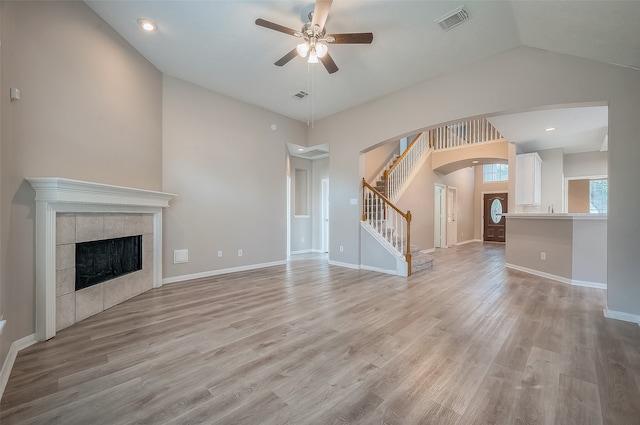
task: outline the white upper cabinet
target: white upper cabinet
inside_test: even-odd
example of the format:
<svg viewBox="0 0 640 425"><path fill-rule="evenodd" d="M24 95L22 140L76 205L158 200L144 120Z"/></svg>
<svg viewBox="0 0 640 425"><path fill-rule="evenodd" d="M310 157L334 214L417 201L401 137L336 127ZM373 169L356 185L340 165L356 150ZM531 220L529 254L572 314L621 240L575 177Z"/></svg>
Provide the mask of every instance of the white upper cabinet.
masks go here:
<svg viewBox="0 0 640 425"><path fill-rule="evenodd" d="M541 201L541 175L542 161L540 157L537 153L529 153L516 156L516 205L539 206Z"/></svg>

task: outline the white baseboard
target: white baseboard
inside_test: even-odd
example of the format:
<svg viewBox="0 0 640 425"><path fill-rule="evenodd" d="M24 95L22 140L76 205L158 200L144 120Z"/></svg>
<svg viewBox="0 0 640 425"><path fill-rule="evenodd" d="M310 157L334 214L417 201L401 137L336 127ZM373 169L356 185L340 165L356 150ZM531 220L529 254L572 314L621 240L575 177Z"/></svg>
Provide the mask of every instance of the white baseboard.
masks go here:
<svg viewBox="0 0 640 425"><path fill-rule="evenodd" d="M483 242L479 239L469 239L471 240L461 241L463 242L458 242L455 244L453 245L458 246L463 245L471 243L479 242Z"/></svg>
<svg viewBox="0 0 640 425"><path fill-rule="evenodd" d="M13 342L11 345L4 363L0 372L0 399L1 399L7 384L16 358L19 351L32 345L37 342L35 334L31 334Z"/></svg>
<svg viewBox="0 0 640 425"><path fill-rule="evenodd" d="M603 310L604 316L608 318L629 322L636 323L640 325L640 315L622 312L611 310L607 308Z"/></svg>
<svg viewBox="0 0 640 425"><path fill-rule="evenodd" d="M320 249L307 249L305 250L291 251L291 255L301 254L310 253L326 254L326 252Z"/></svg>
<svg viewBox="0 0 640 425"><path fill-rule="evenodd" d="M397 270L392 270L384 269L377 267L369 266L365 265L361 265L359 269L370 271L387 274L399 276L400 275Z"/></svg>
<svg viewBox="0 0 640 425"><path fill-rule="evenodd" d="M577 280L573 279L572 281L571 279L571 284L575 286L579 286L595 288L600 289L607 289L607 285L606 283L594 282Z"/></svg>
<svg viewBox="0 0 640 425"><path fill-rule="evenodd" d="M286 260L284 261L270 262L237 267L210 271L191 274L167 278L162 279L162 284L167 284L180 282L197 279L205 278L225 274L258 269L286 264Z"/></svg>
<svg viewBox="0 0 640 425"><path fill-rule="evenodd" d="M359 265L355 264L339 262L334 261L329 259L328 262L328 264L337 266L344 267L352 269L360 269L361 267Z"/></svg>
<svg viewBox="0 0 640 425"><path fill-rule="evenodd" d="M607 283L593 282L583 281L570 279L565 277L559 276L544 272L508 263L504 263L506 267L541 277L561 282L569 285L587 287L599 289L607 289Z"/></svg>

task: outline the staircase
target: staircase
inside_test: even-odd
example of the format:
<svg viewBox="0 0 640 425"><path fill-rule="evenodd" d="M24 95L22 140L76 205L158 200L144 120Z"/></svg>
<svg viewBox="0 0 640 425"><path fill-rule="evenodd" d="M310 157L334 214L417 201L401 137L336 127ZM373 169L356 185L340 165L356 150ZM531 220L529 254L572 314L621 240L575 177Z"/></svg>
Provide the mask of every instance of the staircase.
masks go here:
<svg viewBox="0 0 640 425"><path fill-rule="evenodd" d="M424 270L432 268L433 262L433 257L428 250L420 250L420 247L413 245L411 247L411 274Z"/></svg>
<svg viewBox="0 0 640 425"><path fill-rule="evenodd" d="M402 155L396 158L381 172L376 180L376 187L369 185L363 178L363 205L362 226L387 249L389 253L396 257L398 274L409 276L413 273L431 268L433 263L433 257L426 251L417 246L410 243L410 233L411 213L401 211L394 203L400 196L430 152L429 142L426 133L420 133L411 143Z"/></svg>
<svg viewBox="0 0 640 425"><path fill-rule="evenodd" d="M433 153L432 166L435 170L435 156L440 152L476 146L488 142L504 141L501 134L485 119L479 118L449 124L418 134L403 153L389 162L374 179L374 187L362 179L363 191L363 209L361 225L377 242L370 241L361 236L361 242L367 249L361 249L361 265L377 269L364 261L375 260L383 257L380 249L374 249L369 243L382 246L388 253L381 261L385 261L386 267L379 267L382 271L400 275L409 276L415 272L431 268L433 264L433 258L428 251L410 243L411 211L403 212L395 205L428 157ZM395 269L390 269L388 265L389 254L397 260Z"/></svg>

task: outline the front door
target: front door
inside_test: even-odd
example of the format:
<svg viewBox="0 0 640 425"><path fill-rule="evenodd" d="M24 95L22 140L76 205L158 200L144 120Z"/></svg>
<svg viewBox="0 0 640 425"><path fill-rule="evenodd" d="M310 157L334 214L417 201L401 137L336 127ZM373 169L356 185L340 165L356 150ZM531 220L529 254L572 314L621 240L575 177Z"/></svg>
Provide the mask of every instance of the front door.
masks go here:
<svg viewBox="0 0 640 425"><path fill-rule="evenodd" d="M508 209L507 193L496 193L494 194L484 194L484 241L497 242L505 242L505 238L506 218L501 214L507 213Z"/></svg>

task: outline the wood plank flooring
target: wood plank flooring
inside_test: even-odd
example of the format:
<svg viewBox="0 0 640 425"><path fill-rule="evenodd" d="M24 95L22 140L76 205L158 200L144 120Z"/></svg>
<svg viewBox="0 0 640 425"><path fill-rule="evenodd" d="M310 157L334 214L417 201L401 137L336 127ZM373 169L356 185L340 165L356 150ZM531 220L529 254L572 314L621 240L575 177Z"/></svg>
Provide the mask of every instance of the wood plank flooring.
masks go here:
<svg viewBox="0 0 640 425"><path fill-rule="evenodd" d="M18 355L1 404L1 424L114 424L437 424L460 425L514 424L585 425L640 425L640 326L603 318L606 296L603 290L571 286L505 269L502 245L474 243L436 252L433 269L404 278L326 265L323 255L296 256L288 265L169 285L143 294L62 331L50 341L27 348Z"/></svg>

